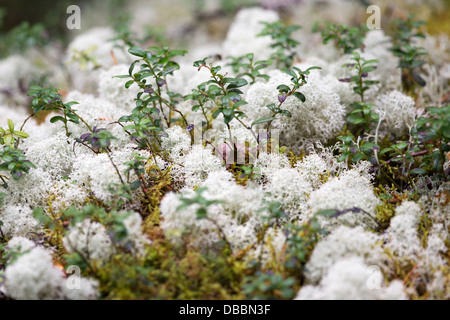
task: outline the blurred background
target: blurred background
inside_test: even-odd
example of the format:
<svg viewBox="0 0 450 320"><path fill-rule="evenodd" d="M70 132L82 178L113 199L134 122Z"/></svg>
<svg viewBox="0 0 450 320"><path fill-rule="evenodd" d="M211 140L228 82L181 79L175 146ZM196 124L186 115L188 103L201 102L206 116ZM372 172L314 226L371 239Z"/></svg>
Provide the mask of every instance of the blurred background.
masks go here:
<svg viewBox="0 0 450 320"><path fill-rule="evenodd" d="M242 8L256 6L276 10L286 22L298 24L309 30L313 27L314 23L323 21L359 25L366 15L366 9L371 3L381 7L382 29L390 28L389 21L396 17L403 17L410 13L415 14L417 18L428 22L427 33L431 34L444 33L450 34L450 0L382 0L378 1L356 0L163 0L98 0L94 1L80 0L33 0L0 0L0 53L3 57L16 50L22 50L28 45L39 45L46 41L57 41L65 44L85 30L100 26L111 26L121 35L131 33L143 39L181 44L209 41L218 41L223 40L234 15ZM81 8L82 24L81 30L67 30L66 23L68 16L66 10L69 5L77 5Z"/></svg>
<svg viewBox="0 0 450 320"><path fill-rule="evenodd" d="M415 19L427 21L422 31L429 36L423 44L430 53L430 58L441 61L436 65L441 66L449 60L450 10L450 0L380 0L376 1L358 0L121 0L98 0L94 1L80 0L0 0L0 105L15 106L28 106L29 100L26 94L30 85L36 85L60 88L62 93L75 89L97 95L98 77L102 71L118 64L129 65L132 61L126 51L129 46L135 45L143 47L167 45L172 48L189 50L189 56L184 57L190 67L195 60L210 56L222 56L235 55L235 51L248 53L246 36L255 31L255 24L260 25L259 18L278 17L286 24L293 24L303 26L294 36L302 43L300 56L314 56L331 61L336 59L333 50L322 45L319 27L327 23L346 24L350 26L365 26L368 17L367 8L373 3L381 8L381 34L392 35L393 21L398 18L404 19L410 14L415 14ZM81 13L81 29L69 30L66 25L68 17L67 8L71 5L79 6ZM239 10L250 7L258 7L272 11L262 10L251 11L264 17L251 16L236 18ZM239 20L229 34L230 27L235 19ZM236 38L241 42L236 45Z"/></svg>

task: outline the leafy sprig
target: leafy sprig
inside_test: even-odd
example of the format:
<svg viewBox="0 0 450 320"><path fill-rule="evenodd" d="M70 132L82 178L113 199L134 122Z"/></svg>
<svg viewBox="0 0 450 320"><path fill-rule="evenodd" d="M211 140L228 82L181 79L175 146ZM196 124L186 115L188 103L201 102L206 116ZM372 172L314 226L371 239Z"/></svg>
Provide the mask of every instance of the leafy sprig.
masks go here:
<svg viewBox="0 0 450 320"><path fill-rule="evenodd" d="M68 128L68 122L78 124L82 121L91 132L91 128L82 117L80 117L72 107L79 103L74 101L65 103L62 100L61 94L54 88L47 88L45 89L38 86L32 86L28 92L28 96L33 98L31 105L32 113L24 122L21 128L22 129L28 119L34 116L41 111L58 111L63 114L55 116L50 119L51 124L59 121L63 122L67 137L68 137L72 134Z"/></svg>
<svg viewBox="0 0 450 320"><path fill-rule="evenodd" d="M402 84L405 91L409 93L413 93L416 86L417 85L424 87L426 83L422 77L420 68L426 63L423 57L428 54L424 48L415 46L414 40L418 38L425 38L425 36L419 29L426 23L423 21L418 21L414 20L414 15L410 14L406 20L398 19L394 21L394 28L395 32L392 38L393 40L393 45L391 49L395 56L399 57L399 62L398 67L402 69Z"/></svg>
<svg viewBox="0 0 450 320"><path fill-rule="evenodd" d="M366 33L366 28L350 27L344 24L340 25L336 24L327 24L325 28L321 33L324 45L329 43L329 42L333 41L335 47L341 50L345 54L349 54L353 52L357 49L364 49L363 41Z"/></svg>
<svg viewBox="0 0 450 320"><path fill-rule="evenodd" d="M147 138L152 136L159 141L157 136L164 130L158 115L162 115L168 128L175 120L171 118L174 112L180 115L182 121L186 127L188 122L182 113L176 107L177 102L176 99L182 97L176 93L172 92L168 89L167 76L171 75L180 68L179 64L172 60L177 56L182 56L187 52L183 50L171 50L167 47L152 47L147 50L137 47L130 47L129 53L139 58L132 63L129 69L128 75L115 76L119 78L131 79L125 83L125 88L130 88L135 83L140 89L135 101L136 105L131 114L120 118L118 122L132 122L133 124L123 128L127 131L132 130L131 137L135 139L139 137L146 141ZM165 89L169 99L163 97L163 89ZM150 146L148 139L144 145ZM136 66L139 66L139 71L135 72Z"/></svg>
<svg viewBox="0 0 450 320"><path fill-rule="evenodd" d="M282 69L282 73L283 72L291 76L291 85L282 84L277 87L278 92L279 90L278 101L279 101L278 105L274 104L270 104L266 106L272 113L271 117L261 118L256 120L252 123L252 127L259 124L267 123L267 129L270 129L271 123L275 120L277 115L283 115L288 117L292 116L290 112L282 108L283 103L287 100L288 97L293 96L300 100L301 102L305 102L306 98L304 94L298 91L303 85L307 84L307 77L310 73L311 69L312 70L322 69L318 66L314 66L310 67L304 71L297 67L287 68Z"/></svg>
<svg viewBox="0 0 450 320"><path fill-rule="evenodd" d="M256 36L270 36L273 42L270 46L276 51L271 54L271 60L274 61L277 67L291 67L297 55L296 48L300 43L292 38L292 33L300 29L302 27L297 25L285 26L282 22L278 21L273 23L263 22L264 26L263 30Z"/></svg>
<svg viewBox="0 0 450 320"><path fill-rule="evenodd" d="M13 121L9 119L7 121L8 125L5 129L0 127L0 144L9 146L13 148L16 144L17 140L21 138L23 139L29 137L29 135L23 131L15 130L15 126Z"/></svg>
<svg viewBox="0 0 450 320"><path fill-rule="evenodd" d="M378 60L367 60L361 56L358 52L353 52L351 58L352 62L343 65L342 67L353 70L356 74L348 78L340 79L341 82L347 82L353 84L352 90L359 96L361 102L356 102L351 105L353 109L351 113L347 117L348 122L356 125L363 124L367 131L370 127L370 123L378 121L379 117L372 109L374 105L365 101L365 92L369 90L371 86L377 85L380 81L368 79L370 72L376 69Z"/></svg>
<svg viewBox="0 0 450 320"><path fill-rule="evenodd" d="M271 65L271 61L262 60L260 61L254 61L254 53L249 53L247 54L236 58L234 57L228 57L232 61L228 65L232 67L234 73L236 73L238 78L244 77L245 76L251 79L250 84L254 84L258 78L263 79L267 81L271 78L269 76L260 72L263 68L264 69Z"/></svg>
<svg viewBox="0 0 450 320"><path fill-rule="evenodd" d="M35 168L35 165L28 160L20 149L13 148L9 146L4 146L0 152L0 158L2 161L0 164L0 171L9 171L11 175L14 180L19 180L25 172L27 174L30 168ZM4 180L4 176L0 176L4 187L7 187L6 181Z"/></svg>

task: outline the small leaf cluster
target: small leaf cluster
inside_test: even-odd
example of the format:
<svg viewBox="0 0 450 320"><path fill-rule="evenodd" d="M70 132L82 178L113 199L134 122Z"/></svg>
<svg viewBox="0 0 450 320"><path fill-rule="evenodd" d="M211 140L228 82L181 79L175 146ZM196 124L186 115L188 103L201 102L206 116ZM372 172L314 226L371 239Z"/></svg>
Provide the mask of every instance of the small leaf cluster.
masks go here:
<svg viewBox="0 0 450 320"><path fill-rule="evenodd" d="M427 108L428 117L422 117L418 119L412 133L420 147L428 152L423 158L421 167L425 169L429 172L437 173L444 176L444 180L448 178L448 172L445 171L443 165L448 160L446 157L450 151L450 104L442 107L433 107Z"/></svg>
<svg viewBox="0 0 450 320"><path fill-rule="evenodd" d="M247 299L259 300L286 299L291 299L295 296L294 285L297 280L293 277L285 278L280 274L269 271L265 272L258 271L255 275L246 278L242 288Z"/></svg>
<svg viewBox="0 0 450 320"><path fill-rule="evenodd" d="M171 50L167 47L152 47L147 50L137 47L130 47L129 53L139 58L132 63L129 69L128 75L115 76L118 78L126 78L130 79L125 84L125 88L129 88L135 83L140 89L135 100L136 105L131 114L120 118L118 122L130 122L134 123L123 128L127 131L132 130L131 137L139 142L144 142L143 145L149 145L149 141L145 142L151 135L158 141L158 135L163 129L159 115L163 115L168 127L173 123L172 112L178 112L187 126L187 122L182 114L176 109L177 99L181 96L168 90L166 78L180 68L178 63L171 60L175 57L184 55L187 52L183 50ZM169 100L162 97L162 89L165 87ZM168 109L167 113L169 114L167 119L164 108ZM136 66L139 66L139 70L135 72Z"/></svg>
<svg viewBox="0 0 450 320"><path fill-rule="evenodd" d="M23 138L23 139L29 137L29 135L23 131L15 130L14 122L9 119L7 120L8 126L6 129L0 127L0 144L8 146L12 148L15 146L18 139Z"/></svg>
<svg viewBox="0 0 450 320"><path fill-rule="evenodd" d="M75 142L82 144L88 147L96 153L104 151L107 151L111 144L112 140L116 139L112 134L112 133L108 131L104 128L98 128L94 125L92 132L81 135L80 138L75 138Z"/></svg>
<svg viewBox="0 0 450 320"><path fill-rule="evenodd" d="M279 101L278 105L274 104L270 104L266 106L272 113L272 117L263 118L255 120L252 124L252 126L264 123L268 123L267 128L270 128L270 124L276 119L276 115L280 114L289 117L293 116L288 110L282 109L282 104L286 101L288 97L293 96L300 100L301 102L305 102L306 98L302 92L298 91L303 85L307 84L307 77L310 73L311 70L320 69L320 67L314 66L309 68L304 71L297 67L287 68L282 69L281 71L291 76L291 85L282 84L277 87L278 92L279 90L278 101Z"/></svg>
<svg viewBox="0 0 450 320"><path fill-rule="evenodd" d="M20 149L16 149L6 145L2 149L0 152L0 158L2 162L0 164L0 171L9 171L11 175L14 180L19 180L24 173L28 173L29 169L36 167L29 161L28 161L23 153ZM4 181L2 176L3 185L6 189L7 185L5 181Z"/></svg>
<svg viewBox="0 0 450 320"><path fill-rule="evenodd" d="M37 48L45 46L49 41L47 32L43 24L39 23L32 25L31 26L29 22L25 21L15 27L4 36L0 38L0 55L5 56L14 53L22 53L31 48Z"/></svg>
<svg viewBox="0 0 450 320"><path fill-rule="evenodd" d="M207 129L210 129L210 121L208 113L209 113L210 109L209 107L208 109L207 102L211 99L208 97L210 97L207 91L207 86L206 82L201 84L196 87L198 88L193 89L191 94L186 95L184 98L185 101L193 100L196 104L191 108L193 112L201 111L204 117ZM213 92L208 92L211 93Z"/></svg>
<svg viewBox="0 0 450 320"><path fill-rule="evenodd" d="M221 114L223 115L225 124L229 124L233 119L245 116L245 114L238 108L241 106L247 104L247 102L243 100L241 96L243 93L239 88L246 86L248 84L247 80L240 78L229 77L225 74L220 73L221 69L221 66L214 66L211 64L207 64L206 58L194 62L194 66L199 69L206 68L210 71L211 79L197 87L198 91L194 91L194 95L188 95L186 99L196 98L200 105L207 101L212 101L216 107L212 114L212 118L216 118ZM198 100L199 95L199 94L205 96L202 102Z"/></svg>
<svg viewBox="0 0 450 320"><path fill-rule="evenodd" d="M250 78L251 80L250 84L254 84L258 78L263 79L267 81L271 78L269 76L261 73L260 71L271 65L271 61L262 60L260 61L254 61L254 53L249 53L247 54L236 58L234 57L228 57L232 61L228 65L232 67L234 73L236 73L238 78L244 77L245 76Z"/></svg>
<svg viewBox="0 0 450 320"><path fill-rule="evenodd" d="M297 54L295 50L300 43L292 38L292 33L300 29L301 27L297 25L285 26L282 22L278 21L273 23L263 22L264 26L263 30L256 36L270 36L273 41L271 47L276 50L271 56L271 60L275 63L277 67L291 67Z"/></svg>
<svg viewBox="0 0 450 320"><path fill-rule="evenodd" d="M366 60L363 56L362 58L358 52L353 52L351 58L352 62L344 64L345 65L341 66L355 71L356 75L349 77L351 78L340 79L341 82L348 82L354 84L353 90L355 94L359 95L361 102L364 102L364 93L371 88L370 87L379 83L380 82L376 80L372 80L366 79L369 77L369 73L376 69L377 67L375 64L379 62L379 61L375 59L371 60Z"/></svg>
<svg viewBox="0 0 450 320"><path fill-rule="evenodd" d="M397 187L401 188L406 183L407 185L414 186L414 177L418 175L423 175L427 174L437 179L447 181L449 172L449 169L444 167L445 162L448 161L450 134L450 106L434 107L427 108L427 115L418 119L411 130L411 136L409 141L397 141L394 143L385 140L381 142L382 147L370 141L360 140L356 142L354 136L350 134L345 136L337 137L341 141L338 145L339 154L338 161L343 161L356 163L362 160L370 161L374 167L371 169L381 174L378 178L386 178Z"/></svg>
<svg viewBox="0 0 450 320"><path fill-rule="evenodd" d="M337 24L327 24L325 28L321 32L323 44L327 44L332 40L335 46L335 47L341 50L345 54L349 54L353 52L357 49L361 49L364 47L363 43L366 31L366 28L350 27L344 24L341 25Z"/></svg>
<svg viewBox="0 0 450 320"><path fill-rule="evenodd" d="M264 219L269 221L274 220L277 225L280 221L285 219L289 217L288 216L282 209L282 205L280 202L276 201L270 201L264 200L265 206L258 211L261 212L268 212L269 214L270 215L264 217Z"/></svg>
<svg viewBox="0 0 450 320"><path fill-rule="evenodd" d="M72 109L72 106L79 103L74 101L66 103L63 103L61 95L56 88L44 88L37 86L32 86L28 92L28 96L31 96L33 99L31 105L32 111L32 115L35 115L39 112L44 110L47 111L60 111L63 115L54 116L50 120L51 124L59 121L63 122L66 133L68 137L72 134L69 132L67 124L70 122L77 124L83 120L76 114L76 110Z"/></svg>
<svg viewBox="0 0 450 320"><path fill-rule="evenodd" d="M355 125L364 124L365 129L368 130L372 122L377 122L379 117L372 109L374 105L366 102L364 93L371 88L370 87L378 84L379 80L372 80L368 79L369 73L376 69L376 64L379 60L366 60L365 58L361 57L359 53L353 51L352 56L352 62L341 66L353 70L357 73L349 78L340 79L341 82L353 83L353 90L355 94L359 95L360 98L360 102L356 102L352 104L353 110L347 117L348 122Z"/></svg>
<svg viewBox="0 0 450 320"><path fill-rule="evenodd" d="M196 213L196 218L199 219L203 219L207 218L207 211L209 206L216 204L220 204L222 202L219 200L209 200L205 198L202 194L206 191L206 188L203 187L199 188L195 191L195 197L189 198L182 197L180 200L182 203L181 205L177 207L177 210L182 210L193 205L197 205L198 207Z"/></svg>
<svg viewBox="0 0 450 320"><path fill-rule="evenodd" d="M28 161L22 151L18 147L19 140L26 138L30 135L20 130L15 130L15 126L12 120L8 119L7 122L7 128L0 128L0 144L3 148L0 152L0 171L8 171L14 180L18 180L22 177L24 173L28 173L29 169L36 167L29 161ZM7 181L8 177L0 174L0 179L2 183L2 187L7 188L8 186Z"/></svg>
<svg viewBox="0 0 450 320"><path fill-rule="evenodd" d="M339 136L338 139L340 142L338 145L341 154L338 158L339 163L344 161L348 163L352 162L356 163L362 160L370 161L373 164L377 163L374 155L375 151L380 151L380 146L374 143L367 141L363 140L359 142L354 141L355 137L351 134L350 134L346 136Z"/></svg>
<svg viewBox="0 0 450 320"><path fill-rule="evenodd" d="M424 169L420 168L412 168L414 164L418 163L413 155L420 150L419 147L411 143L405 141L401 141L381 150L380 155L387 154L389 155L389 163L399 163L402 170L402 175L406 175L406 178L409 179L411 174L423 174L427 172Z"/></svg>
<svg viewBox="0 0 450 320"><path fill-rule="evenodd" d="M133 155L134 159L123 164L126 165L127 182L128 181L130 180L130 173L132 172L139 178L131 183L130 186L131 190L135 190L141 187L143 178L142 177L146 174L145 165L146 158L141 156L137 153L133 153Z"/></svg>
<svg viewBox="0 0 450 320"><path fill-rule="evenodd" d="M320 226L320 225L316 218L312 218L312 219L299 225L291 223L287 223L285 227L286 240L285 267L294 274L299 274L304 270L304 266L308 260L313 251L315 246L326 233Z"/></svg>
<svg viewBox="0 0 450 320"><path fill-rule="evenodd" d="M410 14L406 20L398 19L394 21L394 28L395 32L392 38L393 40L393 45L391 49L395 56L399 57L399 62L398 67L402 69L402 82L404 90L408 92L414 89L414 85L424 86L427 84L420 74L421 73L420 68L426 63L423 57L428 54L424 48L415 46L414 41L415 38L425 38L425 35L419 29L426 23L423 21L418 21L414 20L414 15Z"/></svg>

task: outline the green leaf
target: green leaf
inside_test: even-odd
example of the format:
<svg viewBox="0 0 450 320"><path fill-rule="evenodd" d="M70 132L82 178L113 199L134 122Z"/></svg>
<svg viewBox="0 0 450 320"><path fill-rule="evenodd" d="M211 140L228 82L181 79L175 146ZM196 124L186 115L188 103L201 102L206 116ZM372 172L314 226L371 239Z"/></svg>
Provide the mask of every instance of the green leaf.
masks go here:
<svg viewBox="0 0 450 320"><path fill-rule="evenodd" d="M290 90L290 88L286 85L282 84L278 86L277 89L279 91L284 93L288 93Z"/></svg>
<svg viewBox="0 0 450 320"><path fill-rule="evenodd" d="M12 145L13 143L13 137L11 135L7 135L3 138L5 145ZM4 159L6 158L5 157L3 159L4 161L8 161Z"/></svg>
<svg viewBox="0 0 450 320"><path fill-rule="evenodd" d="M143 127L149 123L151 122L151 120L147 118L144 118L140 120L139 124L142 128Z"/></svg>
<svg viewBox="0 0 450 320"><path fill-rule="evenodd" d="M222 112L221 109L217 109L213 114L212 116L214 119L218 117L218 115Z"/></svg>
<svg viewBox="0 0 450 320"><path fill-rule="evenodd" d="M21 138L27 138L30 136L26 133L21 131L14 131L14 135L15 135Z"/></svg>
<svg viewBox="0 0 450 320"><path fill-rule="evenodd" d="M7 119L8 126L9 130L10 133L14 132L14 124L12 120L11 119Z"/></svg>
<svg viewBox="0 0 450 320"><path fill-rule="evenodd" d="M141 181L139 180L135 180L137 181L132 182L130 185L131 190L137 190L141 185Z"/></svg>
<svg viewBox="0 0 450 320"><path fill-rule="evenodd" d="M134 80L130 80L126 82L125 87L127 90L134 82Z"/></svg>
<svg viewBox="0 0 450 320"><path fill-rule="evenodd" d="M256 125L268 122L270 122L276 119L275 117L272 117L268 118L262 118L255 121L251 124L252 127Z"/></svg>
<svg viewBox="0 0 450 320"><path fill-rule="evenodd" d="M267 75L263 75L261 74L256 76L265 79L263 80L269 81L270 79L271 78Z"/></svg>
<svg viewBox="0 0 450 320"><path fill-rule="evenodd" d="M243 78L238 78L236 82L229 84L227 88L228 90L231 89L239 88L247 85L249 83Z"/></svg>
<svg viewBox="0 0 450 320"><path fill-rule="evenodd" d="M136 56L143 58L145 58L147 56L147 52L143 49L139 47L134 46L134 47L129 48L128 52L133 55Z"/></svg>
<svg viewBox="0 0 450 320"><path fill-rule="evenodd" d="M52 117L50 120L51 123L54 123L58 121L63 121L61 122L66 123L66 119L64 117L60 116L54 116L56 117Z"/></svg>
<svg viewBox="0 0 450 320"><path fill-rule="evenodd" d="M252 60L254 59L254 54L253 53L249 53L246 55L247 59Z"/></svg>
<svg viewBox="0 0 450 320"><path fill-rule="evenodd" d="M346 160L347 160L347 159L349 155L346 153L344 153L340 155L337 160L339 161L337 162L342 162Z"/></svg>
<svg viewBox="0 0 450 320"><path fill-rule="evenodd" d="M367 60L364 62L363 62L362 66L365 66L369 64L379 63L379 60L375 59L370 59L372 60Z"/></svg>
<svg viewBox="0 0 450 320"><path fill-rule="evenodd" d="M313 70L321 70L322 68L318 66L313 66L308 68L307 68L305 72L305 73L310 71Z"/></svg>
<svg viewBox="0 0 450 320"><path fill-rule="evenodd" d="M232 100L233 98L237 102L241 100L241 98L239 94L235 92L229 92L229 93L222 97L222 100L223 104L227 104L229 100Z"/></svg>
<svg viewBox="0 0 450 320"><path fill-rule="evenodd" d="M234 113L234 110L231 108L225 108L227 109L222 109L222 114L223 112L224 116L229 117Z"/></svg>
<svg viewBox="0 0 450 320"><path fill-rule="evenodd" d="M132 76L128 75L121 75L117 76L112 77L114 78L129 78Z"/></svg>
<svg viewBox="0 0 450 320"><path fill-rule="evenodd" d="M171 58L177 56L184 56L189 51L183 50L171 50L168 55L170 59Z"/></svg>
<svg viewBox="0 0 450 320"><path fill-rule="evenodd" d="M293 95L297 98L303 102L307 101L306 100L306 97L300 92L294 92Z"/></svg>
<svg viewBox="0 0 450 320"><path fill-rule="evenodd" d="M354 155L352 158L352 162L356 163L363 159L364 155L361 153L359 152L355 154Z"/></svg>
<svg viewBox="0 0 450 320"><path fill-rule="evenodd" d="M297 78L297 76L295 72L288 68L283 68L281 71L289 75L293 78Z"/></svg>
<svg viewBox="0 0 450 320"><path fill-rule="evenodd" d="M426 170L422 168L417 168L410 170L410 174L426 174Z"/></svg>
<svg viewBox="0 0 450 320"><path fill-rule="evenodd" d="M75 105L79 104L79 103L75 101L70 101L72 102L67 102L67 103L63 105L67 108L73 107L71 106Z"/></svg>
<svg viewBox="0 0 450 320"><path fill-rule="evenodd" d="M380 81L376 80L367 80L363 81L365 83L363 84L370 85L375 85L380 83ZM362 89L364 89L364 91L370 88L366 87Z"/></svg>
<svg viewBox="0 0 450 320"><path fill-rule="evenodd" d="M248 104L249 103L243 100L239 100L241 101L236 101L238 102L234 103L233 107L236 108L240 107L240 106Z"/></svg>
<svg viewBox="0 0 450 320"><path fill-rule="evenodd" d="M395 150L391 147L387 147L389 148L384 148L379 154L379 155L383 155L382 154Z"/></svg>
<svg viewBox="0 0 450 320"><path fill-rule="evenodd" d="M80 123L79 122L79 120L78 116L74 115L76 114L71 113L67 113L66 115L69 120L70 121L76 124Z"/></svg>
<svg viewBox="0 0 450 320"><path fill-rule="evenodd" d="M233 114L226 116L224 116L224 122L227 124L231 122L234 118L234 112Z"/></svg>
<svg viewBox="0 0 450 320"><path fill-rule="evenodd" d="M267 108L272 111L275 112L276 108L276 105L272 103L272 104L267 105Z"/></svg>
<svg viewBox="0 0 450 320"><path fill-rule="evenodd" d="M124 127L123 126L123 130L127 131L128 130L134 129L137 127L134 125L128 125Z"/></svg>
<svg viewBox="0 0 450 320"><path fill-rule="evenodd" d="M353 124L365 123L365 119L358 114L349 114L351 115L347 116L347 121Z"/></svg>
<svg viewBox="0 0 450 320"><path fill-rule="evenodd" d="M405 142L401 142L393 146L394 148L399 149L401 150L406 148L409 144L410 143Z"/></svg>
<svg viewBox="0 0 450 320"><path fill-rule="evenodd" d="M292 117L291 111L290 113L288 110L281 110L277 113L279 113L283 115L288 117Z"/></svg>

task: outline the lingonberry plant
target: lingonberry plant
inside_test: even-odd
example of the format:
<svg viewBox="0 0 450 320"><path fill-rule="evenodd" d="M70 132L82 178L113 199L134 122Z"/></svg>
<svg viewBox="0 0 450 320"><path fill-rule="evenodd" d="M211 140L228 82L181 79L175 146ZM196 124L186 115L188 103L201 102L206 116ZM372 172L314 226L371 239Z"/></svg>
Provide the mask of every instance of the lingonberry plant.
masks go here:
<svg viewBox="0 0 450 320"><path fill-rule="evenodd" d="M24 173L28 173L29 169L36 167L29 161L28 161L22 151L17 147L19 139L24 139L28 137L28 134L22 131L16 130L13 120L7 119L7 128L0 128L0 144L3 148L0 152L0 171L8 171L14 180L19 180ZM8 188L7 180L10 180L7 176L0 174L0 179L4 188Z"/></svg>
<svg viewBox="0 0 450 320"><path fill-rule="evenodd" d="M169 75L173 75L175 71L179 69L179 64L170 59L172 59L177 56L182 56L187 52L182 50L171 50L167 47L153 47L147 50L137 47L130 47L129 53L139 58L132 63L129 69L129 74L117 76L117 78L132 78L125 83L125 89L135 84L141 89L136 98L136 106L131 115L124 116L119 119L119 122L130 122L134 123L123 128L127 131L132 131L131 136L150 147L152 143L149 139L153 137L153 140L159 141L158 135L163 129L160 117L161 114L168 128L172 123L180 121L185 126L189 125L183 114L176 108L177 100L181 96L169 90L166 78ZM169 99L163 97L163 90L167 93ZM179 115L180 119L173 118L174 113ZM139 66L139 72L134 71L137 66Z"/></svg>
<svg viewBox="0 0 450 320"><path fill-rule="evenodd" d="M212 114L213 118L217 118L221 114L223 115L225 124L229 124L235 118L243 117L244 113L238 109L239 107L247 103L242 98L243 92L238 89L248 84L247 80L240 78L227 77L227 75L219 72L223 69L219 66L214 66L210 63L206 62L207 58L194 62L194 67L198 67L198 70L205 68L210 70L211 80L202 84L205 90L203 93L209 101L212 101L216 106L216 107Z"/></svg>
<svg viewBox="0 0 450 320"><path fill-rule="evenodd" d="M394 21L394 28L395 32L392 38L393 40L393 45L391 50L399 59L398 67L402 69L402 83L404 91L413 95L416 85L423 87L427 84L421 75L421 68L426 62L422 57L428 54L423 47L417 47L414 43L415 38L425 38L424 34L419 29L426 23L423 21L418 21L414 20L414 15L410 14L406 20L398 19Z"/></svg>
<svg viewBox="0 0 450 320"><path fill-rule="evenodd" d="M45 89L38 86L32 86L27 94L33 98L31 105L32 113L23 123L21 129L22 129L27 121L41 111L55 111L63 114L55 116L50 119L51 124L59 121L63 123L67 137L71 136L72 132L69 132L68 121L79 125L80 121L84 123L88 129L92 132L91 128L84 119L80 117L72 107L74 105L79 103L74 101L71 102L63 103L61 95L56 88L49 88Z"/></svg>
<svg viewBox="0 0 450 320"><path fill-rule="evenodd" d="M271 47L276 50L271 54L271 59L277 67L291 67L294 61L297 56L296 47L301 43L296 40L292 38L292 33L300 29L301 27L297 25L285 26L282 22L279 21L272 23L263 22L265 28L257 36L270 36L273 41Z"/></svg>
<svg viewBox="0 0 450 320"><path fill-rule="evenodd" d="M177 206L177 211L183 210L189 207L194 206L196 207L196 219L201 220L206 220L212 223L216 227L219 234L221 238L224 242L228 248L231 248L230 242L229 242L225 233L216 220L216 219L208 215L208 208L214 205L221 204L222 201L214 199L208 199L203 196L203 194L208 188L203 187L196 189L194 197L180 197L181 205Z"/></svg>
<svg viewBox="0 0 450 320"><path fill-rule="evenodd" d="M13 147L15 146L17 141L21 138L24 139L29 137L29 135L23 131L15 130L15 126L13 121L9 119L7 121L7 128L4 128L6 129L0 127L0 144L8 146Z"/></svg>
<svg viewBox="0 0 450 320"><path fill-rule="evenodd" d="M450 104L442 107L431 107L427 108L429 117L422 117L417 120L415 126L412 131L412 133L415 138L416 142L426 153L423 158L420 167L430 173L434 173L444 180L448 180L449 168L444 169L444 165L447 160L446 156L450 150L449 142L450 140Z"/></svg>
<svg viewBox="0 0 450 320"><path fill-rule="evenodd" d="M25 21L20 24L11 30L8 34L4 36L0 36L0 55L5 56L5 55L19 52L23 52L31 48L39 48L43 47L49 43L48 32L43 24L39 23L32 25L31 26L29 22Z"/></svg>
<svg viewBox="0 0 450 320"><path fill-rule="evenodd" d="M0 171L9 171L11 175L14 180L19 180L24 173L28 173L29 169L36 167L29 161L28 161L23 153L20 149L13 148L9 146L4 146L0 152L0 158L2 161L0 164ZM0 174L0 179L1 179L5 188L7 187L6 179L8 178Z"/></svg>
<svg viewBox="0 0 450 320"><path fill-rule="evenodd" d="M144 176L146 172L145 168L145 164L148 159L139 155L138 153L134 153L133 155L134 159L130 161L124 163L127 167L126 171L127 177L127 182L131 181L130 180L130 173L132 172L136 175L137 179L130 184L131 190L135 190L142 186L147 189L147 185L145 181Z"/></svg>
<svg viewBox="0 0 450 320"><path fill-rule="evenodd" d="M381 149L379 146L371 142L363 140L357 141L355 143L355 136L351 135L337 137L340 141L339 148L341 153L337 161L343 161L356 163L362 160L370 161L372 164L376 164L376 159L373 151Z"/></svg>
<svg viewBox="0 0 450 320"><path fill-rule="evenodd" d="M228 64L232 67L234 72L236 73L238 78L246 76L251 79L250 85L255 83L258 78L263 79L267 81L271 78L267 75L261 73L261 70L267 68L271 62L266 60L258 61L254 61L254 53L248 53L248 54L236 58L234 57L228 57L232 61Z"/></svg>
<svg viewBox="0 0 450 320"><path fill-rule="evenodd" d="M79 143L90 149L95 153L105 152L108 151L112 140L116 139L112 134L112 133L108 131L104 128L98 128L94 125L92 132L83 134L79 138L75 138L75 143Z"/></svg>
<svg viewBox="0 0 450 320"><path fill-rule="evenodd" d="M277 87L278 92L279 90L278 101L279 101L278 105L272 104L267 105L267 108L272 112L272 116L268 118L263 118L253 121L252 126L260 124L267 123L267 129L269 130L272 123L276 118L278 114L286 116L291 118L291 114L288 110L282 109L282 104L286 101L288 97L293 96L300 100L302 102L306 102L306 96L298 90L307 83L307 77L310 73L311 69L312 70L322 69L316 66L310 67L304 71L299 68L295 66L291 68L285 68L281 70L290 76L291 76L291 85L282 84Z"/></svg>
<svg viewBox="0 0 450 320"><path fill-rule="evenodd" d="M336 48L342 50L343 54L349 54L353 52L357 49L364 49L363 41L367 28L350 27L344 24L340 25L336 24L327 24L325 28L321 32L323 43L327 44L332 41Z"/></svg>
<svg viewBox="0 0 450 320"><path fill-rule="evenodd" d="M209 101L213 102L214 107L210 110L214 119L221 115L223 116L223 120L228 130L230 143L233 145L233 148L236 152L236 146L235 146L231 131L230 123L234 118L245 127L250 130L242 121L240 118L245 117L245 114L238 108L248 103L241 98L243 93L239 88L246 86L249 83L243 78L239 78L229 77L225 74L221 74L221 66L215 66L211 63L207 63L207 57L201 60L195 61L193 65L198 68L199 72L203 68L209 69L210 75L210 80L198 86L196 90L194 90L193 95L188 95L185 99L194 99L198 101L203 113L205 114L205 118L208 119L205 113L204 102ZM252 131L254 137L257 140L256 134ZM194 107L194 110L199 109Z"/></svg>
<svg viewBox="0 0 450 320"><path fill-rule="evenodd" d="M201 110L202 113L205 120L206 129L210 129L211 128L210 119L210 107L208 107L207 102L210 101L210 100L207 93L206 94L207 86L206 82L201 84L196 87L198 88L193 89L191 94L186 95L184 99L186 100L184 101L188 101L190 100L195 101L196 104L192 107L192 111L196 112L200 110Z"/></svg>
<svg viewBox="0 0 450 320"><path fill-rule="evenodd" d="M357 73L349 78L340 79L341 82L353 83L353 92L358 95L360 99L360 102L356 102L351 105L353 109L351 113L347 117L348 122L356 125L360 124L364 124L365 129L368 130L372 122L378 122L378 114L371 109L375 106L371 103L367 103L365 97L365 93L369 90L371 86L377 85L380 81L368 79L370 72L376 69L376 64L379 60L367 60L358 53L353 51L351 59L353 61L342 66L352 70Z"/></svg>

